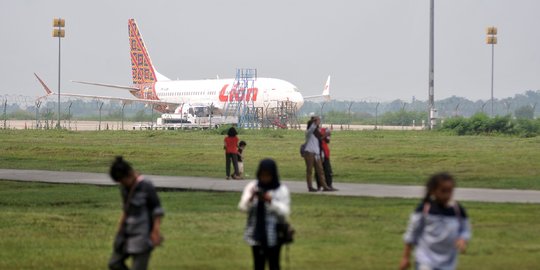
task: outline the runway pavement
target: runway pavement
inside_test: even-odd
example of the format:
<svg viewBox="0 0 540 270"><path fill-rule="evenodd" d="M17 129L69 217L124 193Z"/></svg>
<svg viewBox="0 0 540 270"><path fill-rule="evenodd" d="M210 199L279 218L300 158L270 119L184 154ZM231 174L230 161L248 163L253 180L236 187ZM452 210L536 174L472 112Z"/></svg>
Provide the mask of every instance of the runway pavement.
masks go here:
<svg viewBox="0 0 540 270"><path fill-rule="evenodd" d="M106 174L98 173L73 172L61 171L27 170L0 169L0 179L33 182L102 185L115 185ZM249 180L230 180L200 177L168 176L146 175L153 182L156 187L172 189L213 191L224 191L241 192ZM336 192L319 192L314 196L329 195L327 196L380 197L405 198L419 198L423 195L424 187L418 186L339 183L333 185L340 190ZM456 188L455 198L460 201L528 203L540 203L540 191L530 190L515 190L468 188ZM288 186L292 193L309 193L304 181L281 181Z"/></svg>

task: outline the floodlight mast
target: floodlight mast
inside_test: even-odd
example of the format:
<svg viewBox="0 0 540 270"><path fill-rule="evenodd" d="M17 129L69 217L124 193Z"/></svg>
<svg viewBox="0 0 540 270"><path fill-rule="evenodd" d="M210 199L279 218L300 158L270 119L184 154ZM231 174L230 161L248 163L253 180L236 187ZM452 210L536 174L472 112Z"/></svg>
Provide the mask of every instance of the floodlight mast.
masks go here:
<svg viewBox="0 0 540 270"><path fill-rule="evenodd" d="M494 117L494 48L497 43L498 43L497 36L498 32L497 27L493 26L486 28L486 32L487 36L486 39L486 43L491 46L491 116Z"/></svg>
<svg viewBox="0 0 540 270"><path fill-rule="evenodd" d="M430 26L429 49L429 88L428 93L429 97L428 101L429 111L429 126L428 124L429 129L433 129L436 123L436 113L434 101L434 0L430 0Z"/></svg>
<svg viewBox="0 0 540 270"><path fill-rule="evenodd" d="M61 123L60 100L61 94L60 96L61 89L60 89L61 67L61 38L65 38L65 30L63 29L65 26L65 20L61 18L54 18L53 21L53 27L54 27L52 36L54 37L58 37L58 116L56 128L60 129L61 127Z"/></svg>

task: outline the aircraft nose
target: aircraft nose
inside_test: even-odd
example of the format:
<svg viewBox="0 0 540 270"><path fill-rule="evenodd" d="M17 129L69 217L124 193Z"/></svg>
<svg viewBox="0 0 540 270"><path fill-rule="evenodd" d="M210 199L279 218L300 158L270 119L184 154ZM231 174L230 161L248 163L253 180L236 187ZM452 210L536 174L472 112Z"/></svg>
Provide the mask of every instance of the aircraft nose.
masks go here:
<svg viewBox="0 0 540 270"><path fill-rule="evenodd" d="M304 100L302 94L300 92L296 92L294 97L293 102L297 103L297 107L299 108L303 106L304 102Z"/></svg>

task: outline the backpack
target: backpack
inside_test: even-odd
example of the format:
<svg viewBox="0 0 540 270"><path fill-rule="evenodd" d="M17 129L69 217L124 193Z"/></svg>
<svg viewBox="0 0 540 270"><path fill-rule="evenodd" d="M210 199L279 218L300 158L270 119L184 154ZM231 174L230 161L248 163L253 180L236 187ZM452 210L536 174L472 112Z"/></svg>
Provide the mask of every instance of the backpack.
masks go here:
<svg viewBox="0 0 540 270"><path fill-rule="evenodd" d="M305 149L306 145L305 143L301 145L300 148L300 154L303 158L305 154Z"/></svg>
<svg viewBox="0 0 540 270"><path fill-rule="evenodd" d="M294 240L295 229L291 226L289 222L285 221L282 221L277 224L276 225L276 230L278 242L280 244L286 244L284 245L291 244Z"/></svg>

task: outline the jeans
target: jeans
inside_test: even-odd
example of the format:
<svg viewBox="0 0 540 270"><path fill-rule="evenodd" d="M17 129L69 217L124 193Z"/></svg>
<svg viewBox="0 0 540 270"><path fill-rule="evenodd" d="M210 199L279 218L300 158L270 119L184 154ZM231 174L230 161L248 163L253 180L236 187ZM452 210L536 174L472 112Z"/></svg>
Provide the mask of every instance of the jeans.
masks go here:
<svg viewBox="0 0 540 270"><path fill-rule="evenodd" d="M270 270L280 270L280 254L281 246L279 245L274 247L270 247L252 246L252 250L254 262L254 270L264 270L265 268L266 261L268 261L269 267Z"/></svg>
<svg viewBox="0 0 540 270"><path fill-rule="evenodd" d="M307 151L304 155L304 157L306 165L306 181L309 189L313 188L312 183L312 179L313 169L315 169L319 176L320 175L322 176L321 177L317 179L320 186L321 186L325 189L329 189L329 188L326 183L326 180L324 176L324 172L321 160L321 158L316 158L316 154L311 153Z"/></svg>
<svg viewBox="0 0 540 270"><path fill-rule="evenodd" d="M128 257L132 257L133 262L131 270L147 270L151 252L151 251L139 254L121 254L114 251L112 255L108 264L110 270L129 270L125 263L125 262Z"/></svg>
<svg viewBox="0 0 540 270"><path fill-rule="evenodd" d="M329 158L325 158L322 164L324 172L326 183L329 187L332 187L333 179L333 173L331 165L330 160ZM318 179L319 179L318 173L316 171L315 173L315 178ZM317 186L319 187L319 182L317 182Z"/></svg>
<svg viewBox="0 0 540 270"><path fill-rule="evenodd" d="M231 176L230 171L230 166L231 160L233 165L234 171L234 175L238 176L239 175L238 162L238 155L236 154L230 153L226 153L226 176L229 177Z"/></svg>

